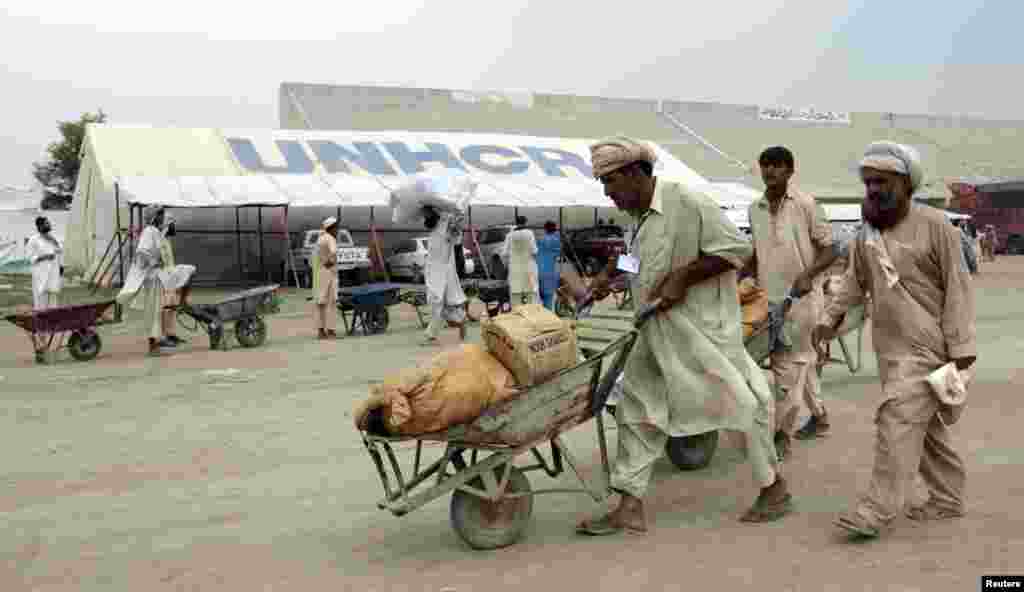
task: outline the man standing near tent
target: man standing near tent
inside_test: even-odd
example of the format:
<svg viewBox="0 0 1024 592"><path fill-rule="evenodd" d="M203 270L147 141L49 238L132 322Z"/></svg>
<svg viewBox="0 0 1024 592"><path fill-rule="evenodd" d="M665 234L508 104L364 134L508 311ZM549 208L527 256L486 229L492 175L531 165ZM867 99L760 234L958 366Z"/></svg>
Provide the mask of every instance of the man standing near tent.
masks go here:
<svg viewBox="0 0 1024 592"><path fill-rule="evenodd" d="M942 519L963 516L964 462L954 449L948 425L956 420L959 409L944 405L929 383L928 377L951 362L959 372L974 366L977 354L973 287L956 230L951 227L942 211L912 202L912 194L920 187L923 175L918 154L912 148L890 142L875 142L868 147L861 162L861 177L867 191L862 210L866 221L851 245L848 266L835 299L827 307L814 337L821 341L833 339L837 322L848 309L870 294L873 308L873 336L882 386L882 399L875 416L876 433L875 456L871 484L852 511L839 516L836 525L856 535L874 537L903 510L908 490L919 477L931 494L925 503L906 512L914 520Z"/></svg>
<svg viewBox="0 0 1024 592"><path fill-rule="evenodd" d="M123 305L130 303L142 292L144 305L143 316L143 327L149 342L148 354L152 356L161 355L162 323L163 284L160 275L162 264L161 246L163 237L162 229L165 221L165 209L157 204L144 207L143 218L145 225L139 238L133 263L122 289L117 296L118 302Z"/></svg>
<svg viewBox="0 0 1024 592"><path fill-rule="evenodd" d="M522 216L516 216L516 228L507 234L502 251L502 256L508 270L508 281L511 305L539 303L539 282L537 261L538 247L533 232L526 227L527 219Z"/></svg>
<svg viewBox="0 0 1024 592"><path fill-rule="evenodd" d="M38 233L29 239L26 246L26 251L31 265L32 277L33 310L42 310L54 307L59 305L59 294L62 288L62 273L61 259L63 251L60 243L52 234L52 227L48 218L41 216L36 218L35 223ZM43 361L43 356L41 344L36 342L36 361Z"/></svg>
<svg viewBox="0 0 1024 592"><path fill-rule="evenodd" d="M776 146L764 150L758 158L765 189L764 196L751 204L748 212L755 253L749 265L760 286L765 289L771 304L780 304L791 291L799 297L786 313L785 332L790 347L771 354L771 369L774 380L776 407L775 446L781 458L788 458L792 438L807 439L824 436L829 428L827 413L820 396L820 385L817 372L817 352L811 337L823 309L825 272L838 257L838 244L833 242L831 226L823 210L813 197L797 190L789 184L796 167L793 155L786 147ZM796 429L800 398L810 411L810 418L802 428Z"/></svg>
<svg viewBox="0 0 1024 592"><path fill-rule="evenodd" d="M313 264L314 273L313 284L313 293L316 310L316 318L318 339L336 339L338 275L336 267L338 250L336 236L338 228L338 220L334 217L329 217L322 222L322 230L317 242L317 247L314 251Z"/></svg>
<svg viewBox="0 0 1024 592"><path fill-rule="evenodd" d="M752 254L752 246L709 196L652 176L656 156L651 148L632 139L619 137L599 142L591 147L593 172L617 207L637 219L637 232L627 254L619 258L618 267L631 274L633 295L641 305L658 303L658 312L644 324L624 370L623 395L615 410L618 427L618 453L613 466L612 486L621 496L618 507L607 515L580 523L578 531L596 536L626 531L647 532L643 500L656 462L662 455L668 438L730 428L747 434L747 454L760 490L756 502L740 519L749 523L776 520L791 511L792 500L773 445L773 399L766 377L747 352L742 341L742 319L737 291L737 270L745 266ZM601 299L609 293L607 271L595 279L595 297Z"/></svg>
<svg viewBox="0 0 1024 592"><path fill-rule="evenodd" d="M436 345L441 327L445 323L458 327L461 341L466 339L466 298L463 292L455 266L453 245L460 240L463 233L462 218L450 213L439 214L433 207L425 206L423 210L425 227L430 231L425 274L428 302L431 308L431 320L425 332L423 345Z"/></svg>

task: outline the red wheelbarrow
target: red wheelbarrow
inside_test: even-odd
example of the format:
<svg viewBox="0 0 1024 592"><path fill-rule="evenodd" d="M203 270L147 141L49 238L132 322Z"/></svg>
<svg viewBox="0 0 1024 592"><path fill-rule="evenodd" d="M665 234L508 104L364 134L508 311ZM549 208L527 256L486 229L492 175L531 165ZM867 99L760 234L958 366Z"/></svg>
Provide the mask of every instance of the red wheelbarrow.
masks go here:
<svg viewBox="0 0 1024 592"><path fill-rule="evenodd" d="M96 358L102 347L101 338L95 330L96 326L103 324L101 318L108 309L115 304L114 300L95 303L62 306L5 316L7 321L21 328L30 334L38 363L45 363L50 354L66 347L73 358L80 361L88 361Z"/></svg>

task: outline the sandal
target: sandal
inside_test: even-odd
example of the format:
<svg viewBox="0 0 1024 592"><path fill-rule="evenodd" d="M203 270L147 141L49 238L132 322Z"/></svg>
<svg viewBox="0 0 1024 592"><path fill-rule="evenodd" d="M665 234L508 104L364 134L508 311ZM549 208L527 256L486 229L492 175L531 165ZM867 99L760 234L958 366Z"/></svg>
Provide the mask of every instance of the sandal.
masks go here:
<svg viewBox="0 0 1024 592"><path fill-rule="evenodd" d="M740 521L750 523L762 523L775 521L790 513L793 508L792 495L788 493L782 499L769 503L765 503L759 499L754 505L741 516Z"/></svg>
<svg viewBox="0 0 1024 592"><path fill-rule="evenodd" d="M920 522L924 521L952 519L961 517L965 514L961 510L950 508L944 508L930 502L922 506L908 508L905 513L909 519Z"/></svg>
<svg viewBox="0 0 1024 592"><path fill-rule="evenodd" d="M862 538L877 538L880 534L879 528L866 524L858 514L843 513L834 521L834 525L845 530L849 533Z"/></svg>
<svg viewBox="0 0 1024 592"><path fill-rule="evenodd" d="M770 486L761 490L753 506L740 517L740 522L757 523L763 523L778 520L793 510L792 496L789 492L787 484L781 476L777 476L775 482Z"/></svg>

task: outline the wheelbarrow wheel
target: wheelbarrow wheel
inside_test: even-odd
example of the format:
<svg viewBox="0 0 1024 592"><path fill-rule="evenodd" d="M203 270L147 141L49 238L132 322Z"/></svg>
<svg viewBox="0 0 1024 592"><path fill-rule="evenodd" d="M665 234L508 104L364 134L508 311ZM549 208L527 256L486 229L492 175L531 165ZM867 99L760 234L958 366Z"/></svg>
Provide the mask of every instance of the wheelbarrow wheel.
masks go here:
<svg viewBox="0 0 1024 592"><path fill-rule="evenodd" d="M365 321L367 325L367 329L370 334L377 334L386 332L389 325L389 313L386 306L381 305L366 314Z"/></svg>
<svg viewBox="0 0 1024 592"><path fill-rule="evenodd" d="M68 343L68 348L69 352L74 359L80 361L89 361L95 359L102 349L102 342L100 337L95 331L87 330L75 331L71 334Z"/></svg>
<svg viewBox="0 0 1024 592"><path fill-rule="evenodd" d="M453 528L462 540L474 549L489 550L508 546L519 540L527 527L532 516L533 498L529 495L513 498L505 497L493 502L461 490L455 490L452 496L450 508L450 520ZM514 466L510 472L506 493L531 493L531 486L525 474ZM480 477L470 481L467 485L479 489L485 489ZM504 466L494 469L495 479L499 481L504 471Z"/></svg>
<svg viewBox="0 0 1024 592"><path fill-rule="evenodd" d="M209 327L208 333L210 344L210 350L216 350L220 348L223 341L223 326L219 325Z"/></svg>
<svg viewBox="0 0 1024 592"><path fill-rule="evenodd" d="M260 346L265 342L267 335L267 330L265 322L259 317L250 317L252 318L241 319L236 322L236 337L238 341L242 346L251 348Z"/></svg>
<svg viewBox="0 0 1024 592"><path fill-rule="evenodd" d="M717 448L719 436L717 431L711 431L701 434L669 438L666 447L666 454L674 465L680 470L689 471L705 468L710 462Z"/></svg>

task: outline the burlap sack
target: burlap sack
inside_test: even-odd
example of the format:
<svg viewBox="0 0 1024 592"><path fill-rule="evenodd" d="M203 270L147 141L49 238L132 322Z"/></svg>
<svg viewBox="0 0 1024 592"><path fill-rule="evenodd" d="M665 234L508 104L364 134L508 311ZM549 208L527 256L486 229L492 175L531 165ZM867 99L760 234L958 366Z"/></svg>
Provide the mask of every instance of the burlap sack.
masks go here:
<svg viewBox="0 0 1024 592"><path fill-rule="evenodd" d="M383 422L387 434L409 436L438 432L453 426L471 422L488 407L516 393L513 376L502 364L478 345L465 345L436 356L426 363L414 368L404 370L386 378L382 383L371 387L371 396L356 406L353 415L356 427L363 430L368 429L370 412L380 409Z"/></svg>
<svg viewBox="0 0 1024 592"><path fill-rule="evenodd" d="M500 315L484 322L482 326L483 339L488 351L504 364L512 373L520 386L532 386L539 383L576 363L577 355L577 343L575 330L572 324L562 319L540 304L522 305L509 313Z"/></svg>

